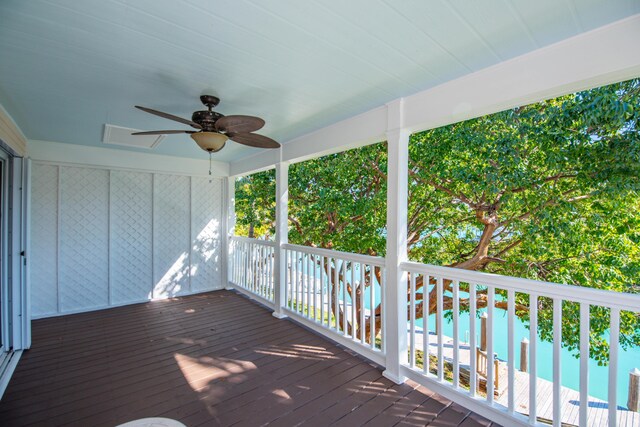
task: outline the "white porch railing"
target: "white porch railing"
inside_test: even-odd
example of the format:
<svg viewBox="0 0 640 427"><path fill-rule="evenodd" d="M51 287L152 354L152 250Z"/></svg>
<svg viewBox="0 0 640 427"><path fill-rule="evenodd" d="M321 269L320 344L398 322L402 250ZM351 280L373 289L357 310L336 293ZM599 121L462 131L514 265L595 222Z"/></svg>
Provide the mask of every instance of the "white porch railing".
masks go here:
<svg viewBox="0 0 640 427"><path fill-rule="evenodd" d="M384 365L384 322L382 316L384 305L382 295L385 277L384 259L382 258L289 244L284 244L283 248L286 268L285 310L288 315L323 333L368 357L379 364Z"/></svg>
<svg viewBox="0 0 640 427"><path fill-rule="evenodd" d="M618 355L621 310L640 315L640 295L629 294L537 281L410 262L403 262L400 267L409 274L408 318L409 340L408 354L402 371L405 376L427 386L437 384L468 398L468 402L481 403L495 410L504 412L519 423L537 424L539 420L552 420L553 424L559 426L563 423L582 426L601 425L594 418L601 416L610 426L625 425L640 425L640 414L619 410L617 406L626 404L617 399ZM608 374L608 398L606 402L594 401L589 395L589 369L590 309L594 306L607 308L610 316L610 348ZM561 353L563 321L579 324L580 344L580 383L578 392L563 387ZM540 303L552 308L552 320L553 336L553 377L551 382L537 378L538 354L537 348L538 310ZM528 354L528 373L521 372L519 362L515 360L515 343L516 295L519 309L528 311L530 319ZM494 323L498 317L498 312L507 313L507 336L494 336ZM498 339L507 340L507 355L500 355L505 361L493 363L494 348ZM482 397L478 391L480 385L478 379L479 356L486 357L485 389ZM477 335L483 336L475 321L479 312L486 310L486 343L478 342ZM442 335L446 312L450 312L453 330L451 339ZM563 319L563 306L568 313L567 304L573 304L579 315L574 318ZM469 335L468 347L460 344L461 327L468 327ZM437 311L435 325L429 323L429 306ZM469 312L467 324L461 325L462 305ZM420 331L416 327L417 317L422 317L424 324ZM483 344L487 345L485 352L475 351ZM496 383L501 385L501 390L495 390ZM572 409L579 403L578 413ZM425 293L431 298L422 298Z"/></svg>
<svg viewBox="0 0 640 427"><path fill-rule="evenodd" d="M542 425L541 421L552 420L553 424L598 425L593 418L599 416L607 425L640 425L640 414L618 409L627 402L620 402L617 393L619 376L618 367L618 351L621 311L640 315L640 296L409 262L401 262L400 269L408 273L408 291L405 297L407 312L407 352L401 355L400 375L426 386L480 414L506 425ZM282 311L293 319L388 368L384 334L404 329L384 322L385 259L380 258L283 243L280 249L284 267L281 286L285 296ZM274 288L280 281L272 275L276 243L238 237L231 237L230 280L239 290L272 307ZM590 307L604 307L610 317L610 349L608 374L608 399L601 401L588 396ZM573 322L580 335L579 392L562 386L561 344L562 340L563 313L580 313L564 322ZM537 366L547 360L538 349L538 307L544 305L550 309L553 332L552 356L553 376L549 381L538 378ZM530 319L529 342L526 361L516 360L516 310L528 310ZM493 354L499 339L507 342L507 352L494 362ZM507 331L505 336L495 336L494 325L506 315ZM475 320L481 312L486 314L486 335L484 341ZM451 321L451 337L446 337L442 326ZM460 340L460 332L469 332L468 340ZM481 345L483 340L486 348L476 351ZM478 373L481 362L485 369Z"/></svg>
<svg viewBox="0 0 640 427"><path fill-rule="evenodd" d="M230 245L230 256L231 260L230 273L230 282L237 287L257 298L264 304L273 308L274 298L274 257L276 246L275 242L236 236L232 236L229 241Z"/></svg>

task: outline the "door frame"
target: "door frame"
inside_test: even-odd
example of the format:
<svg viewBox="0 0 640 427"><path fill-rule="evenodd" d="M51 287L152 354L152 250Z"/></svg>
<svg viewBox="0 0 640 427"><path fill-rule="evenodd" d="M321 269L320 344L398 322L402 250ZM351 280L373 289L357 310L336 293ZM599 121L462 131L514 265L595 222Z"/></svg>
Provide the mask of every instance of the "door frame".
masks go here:
<svg viewBox="0 0 640 427"><path fill-rule="evenodd" d="M0 218L0 295L1 313L0 332L2 336L2 344L0 348L0 399L4 391L23 351L31 346L31 334L29 284L29 278L27 260L27 249L29 234L30 160L18 156L0 140L0 209L2 210Z"/></svg>

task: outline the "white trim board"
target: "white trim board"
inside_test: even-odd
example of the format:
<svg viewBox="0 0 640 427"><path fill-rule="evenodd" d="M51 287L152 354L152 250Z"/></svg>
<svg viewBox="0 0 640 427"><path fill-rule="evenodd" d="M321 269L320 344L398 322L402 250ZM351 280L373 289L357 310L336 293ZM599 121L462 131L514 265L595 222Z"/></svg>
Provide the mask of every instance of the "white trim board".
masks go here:
<svg viewBox="0 0 640 427"><path fill-rule="evenodd" d="M209 160L178 157L149 153L143 153L98 147L94 147L48 141L28 140L28 153L31 158L40 162L48 162L53 164L136 171L165 173L178 175L199 176L208 176L209 168ZM212 161L212 174L216 177L226 177L229 173L229 164L224 162Z"/></svg>

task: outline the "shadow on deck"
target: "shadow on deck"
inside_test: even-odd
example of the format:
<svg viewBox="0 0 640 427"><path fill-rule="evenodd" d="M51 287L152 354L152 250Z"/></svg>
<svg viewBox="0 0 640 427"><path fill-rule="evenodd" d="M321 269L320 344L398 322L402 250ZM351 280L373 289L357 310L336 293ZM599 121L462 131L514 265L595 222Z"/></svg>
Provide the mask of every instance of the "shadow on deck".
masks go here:
<svg viewBox="0 0 640 427"><path fill-rule="evenodd" d="M382 376L380 369L332 342L290 321L277 320L264 308L233 292L219 291L198 295L33 321L33 348L24 354L0 404L0 418L3 426L42 425L112 426L138 418L159 416L177 419L188 426L237 425L253 426L267 424L283 426L298 425L389 425L489 426L489 421L416 384L395 385Z"/></svg>

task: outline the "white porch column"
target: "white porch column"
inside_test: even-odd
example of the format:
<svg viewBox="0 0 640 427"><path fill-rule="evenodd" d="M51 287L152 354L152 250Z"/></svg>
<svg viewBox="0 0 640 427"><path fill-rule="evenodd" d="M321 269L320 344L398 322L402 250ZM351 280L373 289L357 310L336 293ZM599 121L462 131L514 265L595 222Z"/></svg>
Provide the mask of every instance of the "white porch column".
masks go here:
<svg viewBox="0 0 640 427"><path fill-rule="evenodd" d="M223 218L225 222L222 235L223 239L223 247L227 249L223 253L225 257L223 264L224 269L222 271L225 289L234 289L230 283L232 270L230 264L233 259L233 254L231 251L231 244L230 237L234 235L235 227L235 177L231 176L224 179L224 196L225 202L223 206Z"/></svg>
<svg viewBox="0 0 640 427"><path fill-rule="evenodd" d="M400 270L400 263L407 259L407 210L408 188L408 144L410 132L400 127L402 123L402 108L403 100L401 99L388 105L389 125L390 130L387 131L388 154L387 203L387 235L386 258L387 282L384 290L385 302L384 312L386 351L386 368L383 375L398 384L402 383L407 379L400 374L400 365L406 362L407 358L407 273Z"/></svg>
<svg viewBox="0 0 640 427"><path fill-rule="evenodd" d="M273 316L281 319L287 317L283 312L286 303L285 299L286 295L286 261L282 245L288 243L288 163L280 162L276 166L276 234L275 239L277 244L274 254L274 280L275 284L274 289L274 309Z"/></svg>

